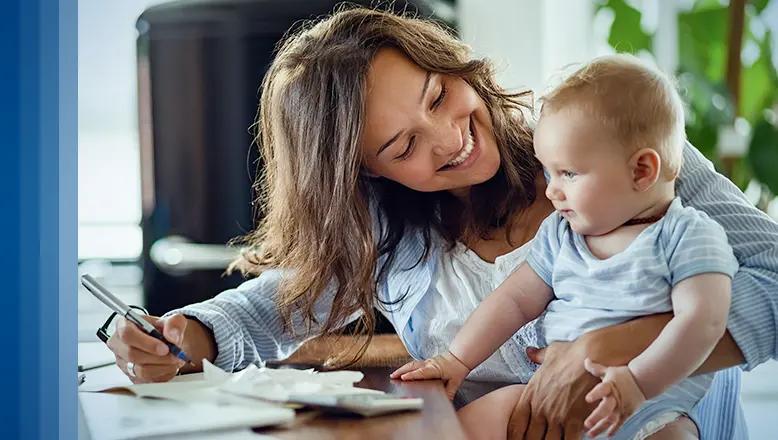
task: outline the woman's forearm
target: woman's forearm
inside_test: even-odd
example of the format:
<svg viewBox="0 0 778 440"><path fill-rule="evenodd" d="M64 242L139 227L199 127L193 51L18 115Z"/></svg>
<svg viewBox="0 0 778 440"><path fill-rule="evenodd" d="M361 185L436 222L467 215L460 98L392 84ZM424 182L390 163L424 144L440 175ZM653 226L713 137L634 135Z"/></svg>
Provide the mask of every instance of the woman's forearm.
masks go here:
<svg viewBox="0 0 778 440"><path fill-rule="evenodd" d="M672 313L666 313L638 318L621 324L600 329L587 333L580 338L586 348L587 354L593 361L607 365L625 365L640 354L655 340L672 317ZM729 333L726 332L705 362L695 371L693 375L711 372L730 367L739 365L745 362L744 357Z"/></svg>

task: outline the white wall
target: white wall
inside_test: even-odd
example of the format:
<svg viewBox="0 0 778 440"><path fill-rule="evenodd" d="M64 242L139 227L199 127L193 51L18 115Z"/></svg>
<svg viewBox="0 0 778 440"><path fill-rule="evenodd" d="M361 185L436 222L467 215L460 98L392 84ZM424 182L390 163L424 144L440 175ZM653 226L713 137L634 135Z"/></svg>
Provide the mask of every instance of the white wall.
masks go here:
<svg viewBox="0 0 778 440"><path fill-rule="evenodd" d="M562 67L573 63L586 62L596 51L593 21L593 6L591 1L585 0L566 1L562 0L492 0L487 2L475 0L457 0L458 14L462 39L470 44L476 54L492 59L498 67L498 81L504 86L510 88L530 88L539 96Z"/></svg>

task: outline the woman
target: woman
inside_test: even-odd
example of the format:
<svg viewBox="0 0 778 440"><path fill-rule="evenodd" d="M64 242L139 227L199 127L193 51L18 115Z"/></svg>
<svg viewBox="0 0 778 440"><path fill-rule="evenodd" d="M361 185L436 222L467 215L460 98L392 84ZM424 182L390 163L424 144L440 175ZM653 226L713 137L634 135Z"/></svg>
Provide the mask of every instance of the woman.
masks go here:
<svg viewBox="0 0 778 440"><path fill-rule="evenodd" d="M510 95L496 85L488 63L470 59L467 47L433 23L362 9L344 10L287 38L263 81L259 123L265 173L258 182L263 219L259 228L244 239L249 249L234 266L257 277L208 301L171 312L155 323L196 360L205 358L230 371L260 360L282 359L293 353L306 338L331 332L356 319L372 329L374 305L390 320L413 357L425 358L448 346L449 340L473 308L522 261L540 222L550 213L542 171L532 153L532 134L522 113L524 95ZM778 287L778 226L755 209L691 147L687 146L678 191L685 203L704 211L723 225L742 267L733 281L733 301L728 333L703 368L710 371L744 363L750 368L775 355ZM602 363L623 363L640 353L670 318L657 315L591 333L570 344L555 344L532 358L544 364L532 375L534 367L524 349L535 344L535 326L527 326L469 378L497 382L530 381L512 420L515 435L531 438L576 438L589 408L582 398L597 381L582 369L585 356ZM122 321L109 342L120 368L138 382L169 380L180 368L164 346ZM703 437L726 438L745 433L737 403L738 373L732 370L721 373L695 415ZM674 428L696 434L695 424L684 418Z"/></svg>

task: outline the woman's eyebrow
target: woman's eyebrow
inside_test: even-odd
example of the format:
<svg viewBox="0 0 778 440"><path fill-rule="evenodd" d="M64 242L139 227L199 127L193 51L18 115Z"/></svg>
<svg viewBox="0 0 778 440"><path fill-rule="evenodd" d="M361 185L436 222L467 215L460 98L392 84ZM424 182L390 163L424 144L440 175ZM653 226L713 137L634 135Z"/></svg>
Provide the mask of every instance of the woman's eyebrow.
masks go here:
<svg viewBox="0 0 778 440"><path fill-rule="evenodd" d="M419 104L423 103L424 97L426 93L429 86L431 76L431 72L427 70L424 83L419 100ZM402 131L400 131L397 133L377 150L376 157L379 155L394 142L398 139Z"/></svg>

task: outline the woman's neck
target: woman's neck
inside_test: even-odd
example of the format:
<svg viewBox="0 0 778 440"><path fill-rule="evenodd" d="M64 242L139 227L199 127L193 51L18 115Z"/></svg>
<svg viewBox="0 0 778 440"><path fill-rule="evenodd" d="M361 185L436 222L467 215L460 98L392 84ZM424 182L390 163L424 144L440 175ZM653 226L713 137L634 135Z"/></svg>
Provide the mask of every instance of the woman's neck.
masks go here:
<svg viewBox="0 0 778 440"><path fill-rule="evenodd" d="M468 186L466 187L458 188L447 190L451 194L466 206L470 203L469 199L472 186Z"/></svg>

